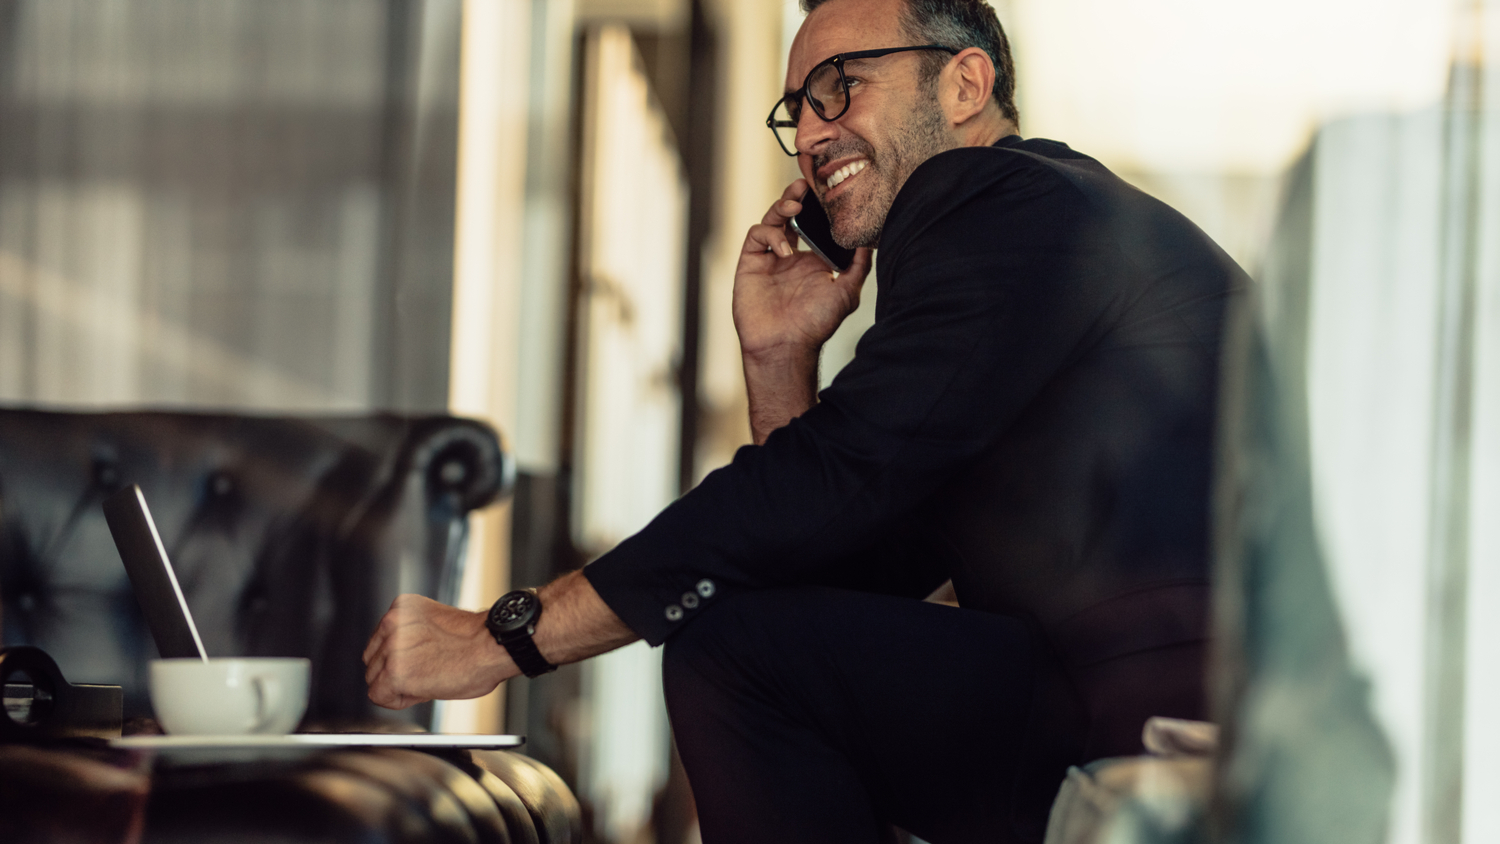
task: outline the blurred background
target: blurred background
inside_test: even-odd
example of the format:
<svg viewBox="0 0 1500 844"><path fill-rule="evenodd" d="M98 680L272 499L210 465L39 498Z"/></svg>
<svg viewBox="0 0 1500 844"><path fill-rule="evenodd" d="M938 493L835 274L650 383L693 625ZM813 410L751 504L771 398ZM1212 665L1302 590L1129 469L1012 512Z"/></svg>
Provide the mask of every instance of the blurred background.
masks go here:
<svg viewBox="0 0 1500 844"><path fill-rule="evenodd" d="M733 267L743 235L797 173L764 127L801 14L794 0L0 0L0 403L78 409L161 407L259 412L454 412L494 423L519 462L517 495L474 520L463 601L471 609L585 563L634 531L749 440L737 347L729 312ZM1063 140L1190 216L1263 283L1258 304L1272 321L1292 293L1304 302L1309 449L1318 532L1344 631L1398 765L1388 829L1392 843L1500 841L1500 721L1500 257L1500 2L1472 0L995 0L1017 54L1023 134ZM598 841L679 843L693 837L693 807L670 749L656 653L640 644L535 681L516 681L485 700L445 704L444 730L527 732L529 752L561 771L590 807ZM872 316L879 280L823 354L825 384L846 361Z"/></svg>

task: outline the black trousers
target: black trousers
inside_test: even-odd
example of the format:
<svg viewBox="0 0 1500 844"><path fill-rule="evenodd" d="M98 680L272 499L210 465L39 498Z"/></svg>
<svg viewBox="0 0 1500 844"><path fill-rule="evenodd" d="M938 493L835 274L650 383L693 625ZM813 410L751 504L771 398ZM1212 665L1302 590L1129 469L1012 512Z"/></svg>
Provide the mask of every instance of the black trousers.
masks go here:
<svg viewBox="0 0 1500 844"><path fill-rule="evenodd" d="M881 595L822 588L764 590L731 597L703 614L666 643L664 679L669 715L697 805L705 844L744 842L879 842L894 824L930 842L1041 842L1050 805L1068 767L1098 755L1138 751L1140 727L1149 714L1201 717L1201 647L1154 655L1157 677L1133 683L1119 695L1122 728L1096 723L1097 702L1072 671L1064 673L1036 630L1016 618Z"/></svg>

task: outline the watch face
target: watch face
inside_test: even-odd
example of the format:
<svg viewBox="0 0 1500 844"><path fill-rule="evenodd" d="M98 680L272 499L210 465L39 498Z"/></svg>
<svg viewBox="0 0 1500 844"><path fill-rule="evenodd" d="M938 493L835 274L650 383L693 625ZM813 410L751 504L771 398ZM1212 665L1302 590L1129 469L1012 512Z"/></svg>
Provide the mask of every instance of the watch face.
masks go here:
<svg viewBox="0 0 1500 844"><path fill-rule="evenodd" d="M535 617L538 603L535 595L527 591L517 591L505 595L492 607L489 617L490 625L496 632L506 633L524 629Z"/></svg>

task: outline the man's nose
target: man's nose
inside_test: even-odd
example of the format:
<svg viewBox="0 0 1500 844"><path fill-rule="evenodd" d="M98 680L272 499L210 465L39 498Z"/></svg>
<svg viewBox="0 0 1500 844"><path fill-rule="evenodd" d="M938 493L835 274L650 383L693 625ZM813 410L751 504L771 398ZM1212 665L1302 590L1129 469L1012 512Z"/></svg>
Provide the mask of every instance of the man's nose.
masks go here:
<svg viewBox="0 0 1500 844"><path fill-rule="evenodd" d="M817 145L836 136L838 129L835 123L823 120L808 103L804 102L798 121L795 139L796 148L800 153L812 155Z"/></svg>

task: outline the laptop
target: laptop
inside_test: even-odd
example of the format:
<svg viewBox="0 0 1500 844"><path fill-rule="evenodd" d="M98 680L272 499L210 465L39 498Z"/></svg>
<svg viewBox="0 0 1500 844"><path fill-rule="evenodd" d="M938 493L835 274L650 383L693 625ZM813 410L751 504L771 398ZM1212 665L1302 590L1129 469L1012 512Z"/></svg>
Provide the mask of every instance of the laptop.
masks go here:
<svg viewBox="0 0 1500 844"><path fill-rule="evenodd" d="M133 484L108 497L102 505L106 520L148 627L162 658L209 658L141 489ZM121 747L166 749L220 747L253 748L355 746L380 746L506 749L524 744L524 737L512 735L453 735L414 733L325 733L321 734L218 736L131 736L113 740L111 744Z"/></svg>
<svg viewBox="0 0 1500 844"><path fill-rule="evenodd" d="M105 517L146 622L162 658L208 658L190 611L140 487L132 485L110 496L102 505Z"/></svg>

